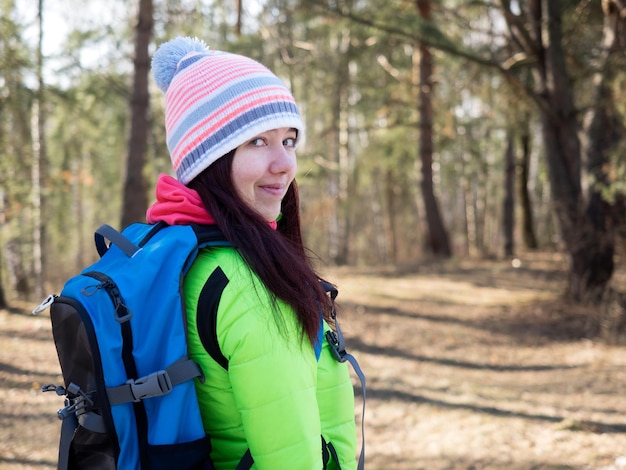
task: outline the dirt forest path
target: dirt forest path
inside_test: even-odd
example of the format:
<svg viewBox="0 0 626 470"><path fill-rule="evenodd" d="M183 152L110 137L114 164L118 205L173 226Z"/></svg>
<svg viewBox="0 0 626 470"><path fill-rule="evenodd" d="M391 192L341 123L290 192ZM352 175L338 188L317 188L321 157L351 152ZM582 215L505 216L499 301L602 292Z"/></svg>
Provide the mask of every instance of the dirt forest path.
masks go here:
<svg viewBox="0 0 626 470"><path fill-rule="evenodd" d="M557 256L536 253L522 257L520 267L504 261L450 261L400 269L330 269L324 274L340 287L340 320L350 351L357 357L367 377L368 394L365 427L368 470L519 469L626 469L626 347L610 346L581 336L586 318L558 298L564 282L562 262ZM56 395L40 393L41 384L61 382L47 314L33 318L25 308L0 312L0 469L55 469L59 423L54 414L62 403ZM360 399L354 412L360 417ZM564 321L564 312L572 314Z"/></svg>

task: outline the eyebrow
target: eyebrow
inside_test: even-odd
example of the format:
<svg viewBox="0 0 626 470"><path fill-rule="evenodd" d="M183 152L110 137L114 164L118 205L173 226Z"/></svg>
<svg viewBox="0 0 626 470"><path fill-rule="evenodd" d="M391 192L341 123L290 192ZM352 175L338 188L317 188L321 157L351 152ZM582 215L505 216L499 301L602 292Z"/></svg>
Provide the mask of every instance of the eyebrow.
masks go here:
<svg viewBox="0 0 626 470"><path fill-rule="evenodd" d="M262 132L260 132L259 135L261 135L265 133L275 133L279 131L279 129L273 129ZM289 128L287 132L295 132L297 136L299 133L299 132L297 128L291 127L293 128Z"/></svg>

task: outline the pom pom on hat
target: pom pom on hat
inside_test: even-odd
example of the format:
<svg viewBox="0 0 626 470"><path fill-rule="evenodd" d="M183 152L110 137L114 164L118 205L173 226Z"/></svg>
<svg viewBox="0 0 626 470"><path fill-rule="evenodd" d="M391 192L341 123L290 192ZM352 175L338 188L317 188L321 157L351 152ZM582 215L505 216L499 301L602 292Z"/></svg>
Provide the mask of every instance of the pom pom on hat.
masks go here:
<svg viewBox="0 0 626 470"><path fill-rule="evenodd" d="M174 76L177 71L180 60L188 54L194 52L205 52L209 50L208 46L201 40L197 38L185 37L179 37L161 45L155 53L152 60L153 76L158 87L164 92L166 92Z"/></svg>
<svg viewBox="0 0 626 470"><path fill-rule="evenodd" d="M178 37L161 45L154 54L152 61L152 70L156 84L165 94L165 123L168 149L178 180L186 185L216 160L263 132L282 127L296 128L298 132L298 141L304 137L304 126L292 94L282 81L262 64L245 56L209 49L201 39L186 37Z"/></svg>

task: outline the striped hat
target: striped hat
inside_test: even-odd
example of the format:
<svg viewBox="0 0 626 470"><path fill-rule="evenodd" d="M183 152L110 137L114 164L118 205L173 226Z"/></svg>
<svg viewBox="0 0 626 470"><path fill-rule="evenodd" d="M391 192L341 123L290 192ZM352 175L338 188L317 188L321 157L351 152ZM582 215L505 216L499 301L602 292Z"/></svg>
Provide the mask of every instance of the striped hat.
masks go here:
<svg viewBox="0 0 626 470"><path fill-rule="evenodd" d="M221 51L211 50L198 38L178 37L161 45L155 52L152 61L153 76L157 85L165 94L165 121L167 144L177 178L182 184L187 184L219 158L263 132L284 127L298 129L298 141L304 136L304 126L294 99L289 90L281 80L263 65L247 57Z"/></svg>

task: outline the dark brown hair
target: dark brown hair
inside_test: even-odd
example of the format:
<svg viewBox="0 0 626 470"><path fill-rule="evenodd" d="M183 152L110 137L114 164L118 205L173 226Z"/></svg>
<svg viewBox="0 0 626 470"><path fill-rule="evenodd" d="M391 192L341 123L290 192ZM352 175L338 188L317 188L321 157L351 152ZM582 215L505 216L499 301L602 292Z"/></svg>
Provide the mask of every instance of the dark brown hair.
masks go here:
<svg viewBox="0 0 626 470"><path fill-rule="evenodd" d="M272 294L292 306L300 323L303 335L307 336L313 345L315 341L320 327L320 314L330 321L330 301L319 282L319 277L312 267L303 244L300 222L299 201L296 180L291 184L282 202L282 210L277 230L273 230L258 213L241 199L234 187L231 175L232 162L235 150L217 160L190 182L188 186L198 192L207 210L230 243L236 247L253 272L257 275Z"/></svg>

